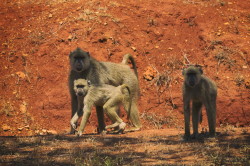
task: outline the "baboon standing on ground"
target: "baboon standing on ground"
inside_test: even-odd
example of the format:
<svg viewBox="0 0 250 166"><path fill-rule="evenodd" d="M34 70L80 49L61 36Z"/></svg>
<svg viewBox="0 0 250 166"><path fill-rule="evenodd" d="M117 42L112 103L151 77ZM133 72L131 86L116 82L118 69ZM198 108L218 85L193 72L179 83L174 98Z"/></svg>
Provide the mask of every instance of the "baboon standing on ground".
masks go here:
<svg viewBox="0 0 250 166"><path fill-rule="evenodd" d="M74 129L76 129L76 125L77 121L82 114L84 114L83 115L79 129L77 133L81 136L88 120L91 113L92 106L96 106L103 107L104 111L108 116L108 117L115 123L105 127L105 129L113 128L118 127L117 131L115 132L123 132L125 128L126 125L120 117L118 116L117 111L118 110L120 105L122 104L129 118L130 111L131 105L130 91L127 85L124 84L117 87L105 84L96 86L92 84L91 83L91 82L84 79L78 79L74 81L74 90L77 96L78 102L78 107L77 111L71 120L71 124Z"/></svg>
<svg viewBox="0 0 250 166"><path fill-rule="evenodd" d="M118 64L109 62L102 62L98 61L92 57L91 57L89 53L84 51L78 48L69 54L70 64L71 70L70 68L69 81L69 87L71 98L72 113L72 117L76 113L78 104L77 97L73 89L74 85L74 80L81 78L83 79L90 80L92 84L99 85L103 84L107 84L115 86L119 86L120 85L125 84L129 87L131 94L131 98L132 102L131 106L130 117L129 118L135 128L129 129L135 131L140 129L141 127L137 105L137 101L139 96L139 88L137 71L135 62L133 58L130 54L126 54L123 59L122 63ZM104 116L102 107L97 106L96 108L98 120L99 128L100 133L105 130ZM129 58L133 66L134 71L133 73L127 64ZM71 126L71 131L70 133L74 134L74 130Z"/></svg>
<svg viewBox="0 0 250 166"><path fill-rule="evenodd" d="M189 139L190 135L190 101L192 101L192 113L193 133L193 137L196 138L198 137L198 124L200 120L199 118L201 114L201 109L203 104L205 106L207 115L209 128L209 132L211 136L215 136L216 120L216 106L217 88L214 82L210 80L210 79L203 75L203 71L200 65L189 65L189 67L188 68L183 70L184 79L183 90L184 113L185 127L185 132L184 139Z"/></svg>

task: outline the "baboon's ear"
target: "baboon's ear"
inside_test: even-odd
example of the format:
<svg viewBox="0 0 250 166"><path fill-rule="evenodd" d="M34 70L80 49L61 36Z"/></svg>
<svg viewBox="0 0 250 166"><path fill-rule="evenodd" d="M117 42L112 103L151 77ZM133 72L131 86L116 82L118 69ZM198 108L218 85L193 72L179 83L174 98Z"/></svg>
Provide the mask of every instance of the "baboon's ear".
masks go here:
<svg viewBox="0 0 250 166"><path fill-rule="evenodd" d="M91 81L89 80L87 82L89 87L90 85L91 87Z"/></svg>
<svg viewBox="0 0 250 166"><path fill-rule="evenodd" d="M199 70L202 75L203 73L203 71L201 67L199 67Z"/></svg>
<svg viewBox="0 0 250 166"><path fill-rule="evenodd" d="M182 70L182 75L185 75L185 69Z"/></svg>
<svg viewBox="0 0 250 166"><path fill-rule="evenodd" d="M88 51L87 53L88 57L90 57L90 53Z"/></svg>
<svg viewBox="0 0 250 166"><path fill-rule="evenodd" d="M73 53L71 50L68 56L70 58L72 53Z"/></svg>

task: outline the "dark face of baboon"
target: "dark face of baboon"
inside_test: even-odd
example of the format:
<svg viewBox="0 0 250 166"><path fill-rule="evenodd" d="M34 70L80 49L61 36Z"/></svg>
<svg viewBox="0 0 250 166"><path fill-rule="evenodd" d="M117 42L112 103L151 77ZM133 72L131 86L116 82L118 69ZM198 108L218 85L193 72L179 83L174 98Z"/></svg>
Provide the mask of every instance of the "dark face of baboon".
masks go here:
<svg viewBox="0 0 250 166"><path fill-rule="evenodd" d="M201 67L197 66L189 66L188 68L183 70L183 74L185 79L185 84L189 86L190 87L194 87L200 82L201 76L203 73L203 69L202 71Z"/></svg>
<svg viewBox="0 0 250 166"><path fill-rule="evenodd" d="M90 65L90 57L89 53L84 51L79 48L76 49L76 50L70 53L69 57L70 59L70 63L71 69L77 72L81 72L88 69Z"/></svg>
<svg viewBox="0 0 250 166"><path fill-rule="evenodd" d="M90 81L88 81L84 79L77 79L79 80L75 80L74 83L74 90L77 96L83 97L86 96L90 87Z"/></svg>

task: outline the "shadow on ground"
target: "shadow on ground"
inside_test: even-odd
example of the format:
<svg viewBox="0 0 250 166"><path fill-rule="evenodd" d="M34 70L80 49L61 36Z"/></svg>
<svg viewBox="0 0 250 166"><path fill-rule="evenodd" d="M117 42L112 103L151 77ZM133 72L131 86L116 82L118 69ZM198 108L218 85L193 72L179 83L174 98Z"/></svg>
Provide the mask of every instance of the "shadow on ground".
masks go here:
<svg viewBox="0 0 250 166"><path fill-rule="evenodd" d="M235 136L236 135L225 133L219 133L216 138L201 137L199 140L191 140L187 142L182 140L179 134L175 135L165 136L160 135L146 136L141 135L139 136L113 135L102 136L93 134L85 135L82 137L78 137L71 135L56 135L42 136L20 137L10 136L12 137L0 137L0 144L1 152L0 163L4 165L144 165L167 164L183 164L187 163L206 164L249 164L249 146L250 134L247 133Z"/></svg>

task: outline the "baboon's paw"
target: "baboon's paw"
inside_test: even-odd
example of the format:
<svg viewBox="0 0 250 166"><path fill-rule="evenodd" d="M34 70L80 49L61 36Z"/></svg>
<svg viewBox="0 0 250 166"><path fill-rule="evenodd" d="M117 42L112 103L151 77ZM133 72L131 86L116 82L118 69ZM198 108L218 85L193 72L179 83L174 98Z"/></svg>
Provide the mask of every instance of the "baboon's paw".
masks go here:
<svg viewBox="0 0 250 166"><path fill-rule="evenodd" d="M103 136L107 134L107 132L108 131L104 130L99 134Z"/></svg>
<svg viewBox="0 0 250 166"><path fill-rule="evenodd" d="M197 133L195 134L193 134L189 137L192 139L200 139L201 137L201 135Z"/></svg>
<svg viewBox="0 0 250 166"><path fill-rule="evenodd" d="M77 136L80 136L78 137L82 136L83 132L82 131L78 131Z"/></svg>
<svg viewBox="0 0 250 166"><path fill-rule="evenodd" d="M121 122L119 125L119 130L125 130L126 124L127 123Z"/></svg>
<svg viewBox="0 0 250 166"><path fill-rule="evenodd" d="M76 124L72 123L71 124L72 127L75 131L76 129Z"/></svg>
<svg viewBox="0 0 250 166"><path fill-rule="evenodd" d="M191 139L190 134L185 134L182 138L183 141L189 141Z"/></svg>

